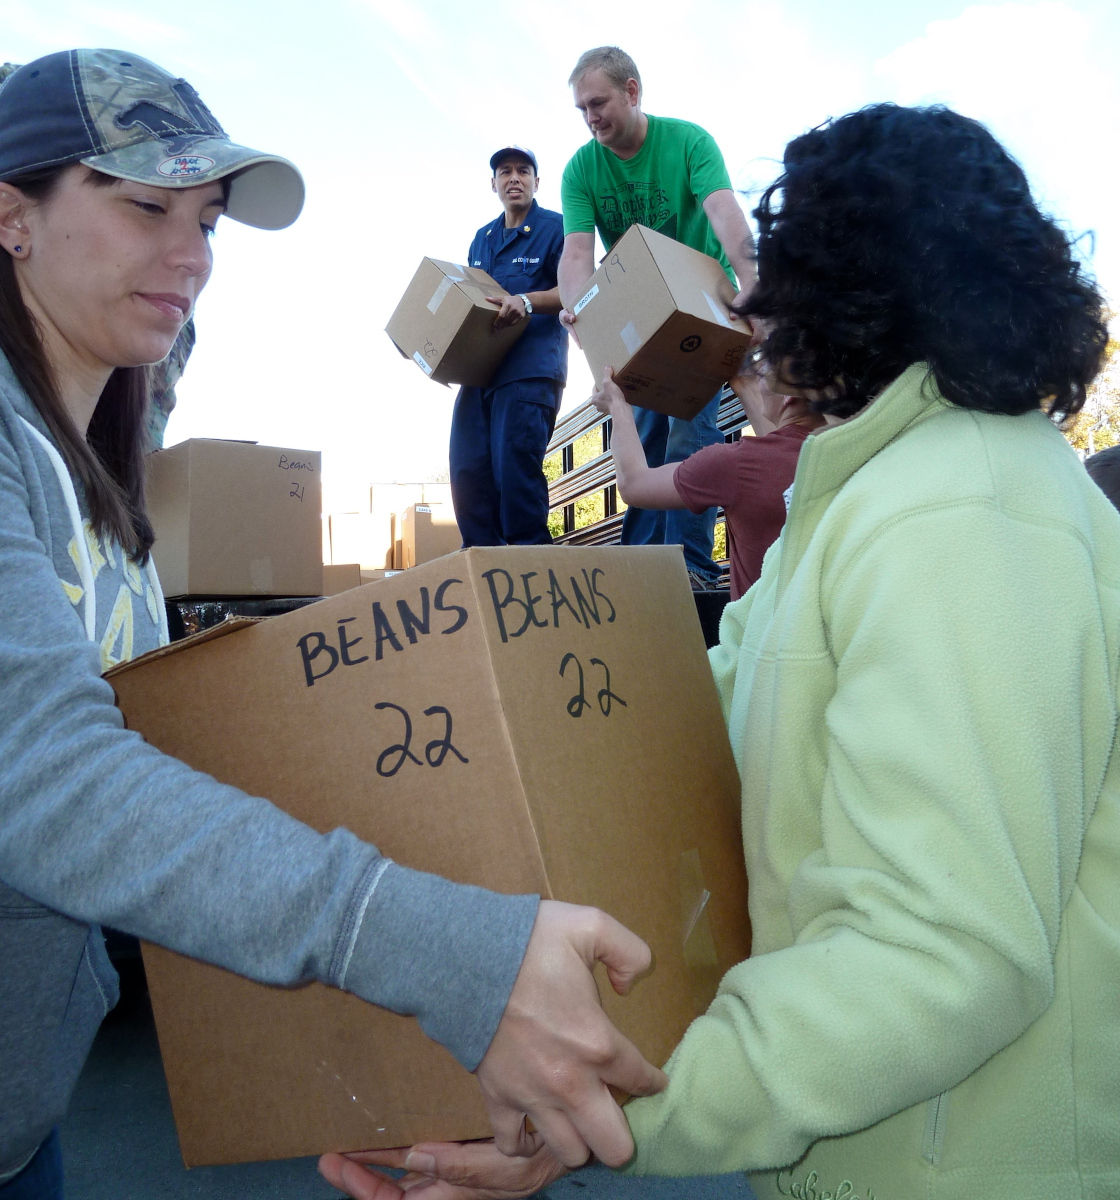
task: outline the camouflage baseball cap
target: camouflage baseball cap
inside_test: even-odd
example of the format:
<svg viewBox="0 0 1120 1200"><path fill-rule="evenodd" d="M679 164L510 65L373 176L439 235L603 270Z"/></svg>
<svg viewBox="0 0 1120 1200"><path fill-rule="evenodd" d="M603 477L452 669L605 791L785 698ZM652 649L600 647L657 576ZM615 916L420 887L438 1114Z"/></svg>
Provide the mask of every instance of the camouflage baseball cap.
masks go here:
<svg viewBox="0 0 1120 1200"><path fill-rule="evenodd" d="M78 49L47 55L12 72L0 87L0 181L34 170L80 162L100 172L126 180L170 188L193 186L231 177L227 215L243 223L265 229L282 229L296 220L304 201L304 184L298 169L288 160L234 144L190 85L142 57L114 50Z"/></svg>

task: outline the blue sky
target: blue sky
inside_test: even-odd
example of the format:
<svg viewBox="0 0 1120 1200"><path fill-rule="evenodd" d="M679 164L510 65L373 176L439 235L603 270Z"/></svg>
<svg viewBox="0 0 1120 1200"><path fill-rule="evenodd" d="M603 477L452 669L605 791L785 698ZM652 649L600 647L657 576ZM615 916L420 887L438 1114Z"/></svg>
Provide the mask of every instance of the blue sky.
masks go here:
<svg viewBox="0 0 1120 1200"><path fill-rule="evenodd" d="M1083 254L1109 294L1120 299L1120 161L1113 150L1120 99L1120 7L1109 0L1048 0L969 5L953 0L733 0L639 6L604 0L316 0L195 0L190 6L153 0L3 0L0 58L19 62L74 45L99 45L139 52L191 81L235 140L294 159L308 180L308 206L292 230L269 234L224 222L215 241L216 269L198 310L199 345L182 384L168 442L194 436L242 438L323 451L328 508L349 509L361 484L427 478L446 468L446 441L454 392L429 381L391 346L382 328L422 256L461 258L476 229L499 211L489 188L488 154L511 140L533 146L541 163L541 203L558 208L562 165L587 136L565 83L574 60L588 46L615 41L633 54L643 75L646 111L695 120L718 138L735 184L749 191L772 179L785 142L819 121L873 101L944 102L985 122L1022 162L1043 205L1082 239ZM575 348L565 408L587 397L591 380Z"/></svg>

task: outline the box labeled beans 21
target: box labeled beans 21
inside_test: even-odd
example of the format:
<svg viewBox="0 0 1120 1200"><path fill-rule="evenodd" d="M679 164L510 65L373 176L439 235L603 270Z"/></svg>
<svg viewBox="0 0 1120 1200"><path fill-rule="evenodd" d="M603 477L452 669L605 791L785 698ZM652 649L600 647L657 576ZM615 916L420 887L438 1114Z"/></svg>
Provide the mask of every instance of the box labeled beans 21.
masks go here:
<svg viewBox="0 0 1120 1200"><path fill-rule="evenodd" d="M508 893L528 893L601 907L652 945L655 967L625 999L599 986L608 1015L658 1065L714 995L720 976L750 951L738 779L679 547L499 547L462 551L263 622L155 653L110 675L125 720L152 744L225 781L271 801L321 831L346 826L400 864ZM489 1129L476 1080L407 1019L318 984L291 990L267 987L165 950L144 946L145 963L183 1156L189 1166L488 1136Z"/></svg>

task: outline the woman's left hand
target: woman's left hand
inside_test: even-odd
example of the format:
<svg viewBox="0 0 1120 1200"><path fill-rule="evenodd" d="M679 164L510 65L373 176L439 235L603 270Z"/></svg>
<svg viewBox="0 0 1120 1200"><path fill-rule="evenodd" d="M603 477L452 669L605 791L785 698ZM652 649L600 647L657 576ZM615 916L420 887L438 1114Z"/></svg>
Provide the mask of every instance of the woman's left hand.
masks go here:
<svg viewBox="0 0 1120 1200"><path fill-rule="evenodd" d="M569 1171L545 1146L530 1158L509 1157L498 1151L493 1141L458 1143L424 1143L408 1148L354 1153L349 1155L327 1154L320 1159L319 1171L334 1186L355 1200L399 1200L406 1195L413 1200L510 1200L535 1194ZM371 1168L388 1167L408 1170L408 1174L396 1181Z"/></svg>

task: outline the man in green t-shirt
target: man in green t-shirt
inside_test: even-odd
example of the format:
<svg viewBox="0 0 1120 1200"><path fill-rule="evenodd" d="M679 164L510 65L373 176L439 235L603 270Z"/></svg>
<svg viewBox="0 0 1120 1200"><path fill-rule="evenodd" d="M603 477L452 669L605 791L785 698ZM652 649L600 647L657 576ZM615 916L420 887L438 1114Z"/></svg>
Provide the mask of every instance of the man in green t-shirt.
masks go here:
<svg viewBox="0 0 1120 1200"><path fill-rule="evenodd" d="M719 260L742 299L755 282L754 245L749 226L732 190L724 160L712 136L698 126L681 120L650 116L642 112L640 75L631 57L617 47L609 46L586 51L569 77L576 103L593 137L574 154L563 171L562 187L565 245L557 276L564 309L560 319L578 339L578 325L571 311L593 273L595 229L608 249L631 224L641 223ZM623 519L622 544L682 544L694 588L714 587L719 572L711 557L716 509L697 515L685 511L665 512L628 508ZM716 423L717 397L691 422L665 416L635 406L636 423L650 467L681 461L704 446L723 440Z"/></svg>

